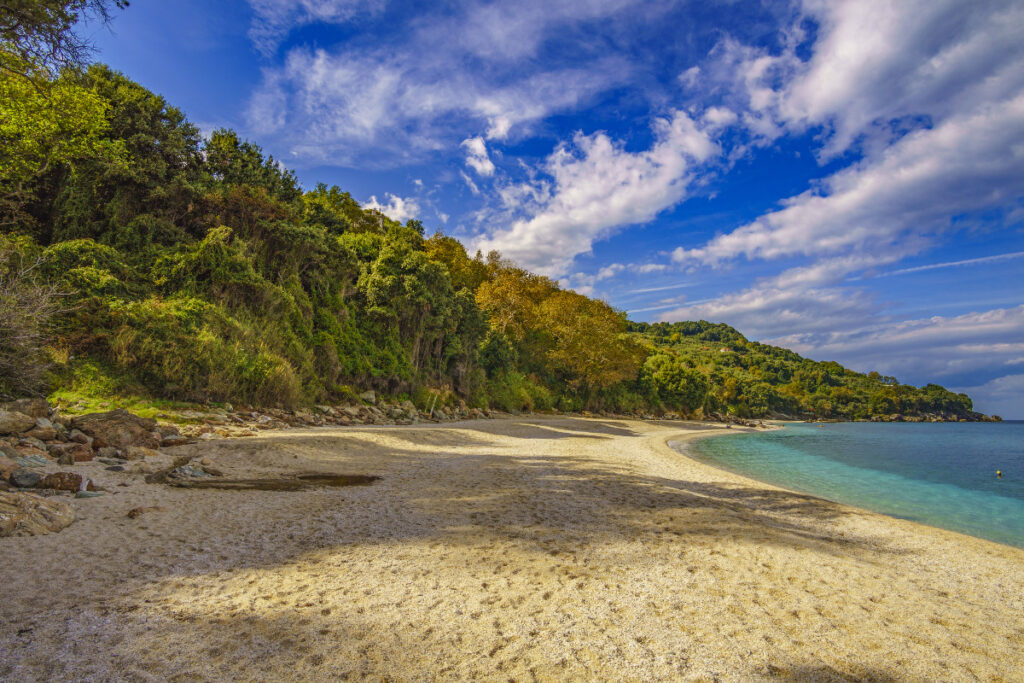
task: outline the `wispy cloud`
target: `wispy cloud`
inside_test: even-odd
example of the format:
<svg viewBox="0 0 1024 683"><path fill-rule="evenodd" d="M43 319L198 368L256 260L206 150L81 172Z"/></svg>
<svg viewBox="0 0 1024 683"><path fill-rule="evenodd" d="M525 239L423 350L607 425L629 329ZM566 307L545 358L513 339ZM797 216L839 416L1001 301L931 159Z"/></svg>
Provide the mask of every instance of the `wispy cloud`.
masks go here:
<svg viewBox="0 0 1024 683"><path fill-rule="evenodd" d="M967 393L974 399L975 409L987 413L996 413L1007 419L1024 419L1024 374L1019 373L1015 374L1010 373L980 384L961 385L953 389Z"/></svg>
<svg viewBox="0 0 1024 683"><path fill-rule="evenodd" d="M482 136L476 136L465 140L460 144L466 151L466 164L474 170L478 175L485 176L492 176L495 171L495 166L489 156L485 141Z"/></svg>
<svg viewBox="0 0 1024 683"><path fill-rule="evenodd" d="M362 14L374 14L383 10L387 0L248 0L254 14L249 32L249 36L257 50L265 56L271 56L276 50L281 40L296 28L317 22L338 24L347 22Z"/></svg>
<svg viewBox="0 0 1024 683"><path fill-rule="evenodd" d="M774 259L796 255L820 256L848 252L884 253L905 237L939 232L949 228L953 217L998 206L1002 197L1007 204L1024 194L1024 148L1015 142L1024 139L1024 92L1010 99L993 103L949 118L930 129L923 129L906 135L875 158L868 159L825 180L821 189L809 191L785 201L785 207L695 249L677 249L672 256L677 262L715 264L740 257Z"/></svg>
<svg viewBox="0 0 1024 683"><path fill-rule="evenodd" d="M640 288L627 290L627 293L633 294L665 291L694 286L693 282L684 282L670 285L660 286L656 287Z"/></svg>
<svg viewBox="0 0 1024 683"><path fill-rule="evenodd" d="M632 314L656 311L662 311L666 309L674 308L678 309L685 299L685 297L675 297L672 299L657 303L655 305L636 308L632 307L627 307L627 312ZM690 306L696 306L705 303L710 300L696 300L686 304Z"/></svg>
<svg viewBox="0 0 1024 683"><path fill-rule="evenodd" d="M978 384L1008 373L1014 359L1020 356L1024 337L1024 305L1011 308L999 308L949 317L937 316L913 320L880 322L859 328L787 335L774 338L775 342L822 359L842 358L843 362L861 370L873 369L902 378L920 381L925 378L957 384Z"/></svg>
<svg viewBox="0 0 1024 683"><path fill-rule="evenodd" d="M474 196L480 195L480 189L470 176L465 173L464 171L460 171L460 176L470 191Z"/></svg>
<svg viewBox="0 0 1024 683"><path fill-rule="evenodd" d="M557 112L573 110L608 88L626 82L633 68L628 59L614 54L588 61L585 66L529 60L560 25L609 16L626 9L633 1L613 0L567 3L528 0L510 4L462 2L452 8L438 4L415 21L392 27L373 44L320 48L299 45L289 48L281 65L266 67L262 84L251 98L247 120L254 131L289 149L294 164L371 165L384 168L427 158L430 154L459 148L460 140L505 140L518 126L527 126ZM306 0L253 0L257 16L254 41L277 48L274 39L291 28L312 22L341 23L378 10L384 3L358 0L321 4ZM487 176L491 161L475 153L469 163Z"/></svg>
<svg viewBox="0 0 1024 683"><path fill-rule="evenodd" d="M1013 252L982 257L949 262L932 264L900 269L875 274L869 277L875 278L879 278L926 271L932 270L966 266L1004 261L1024 257L1024 251Z"/></svg>

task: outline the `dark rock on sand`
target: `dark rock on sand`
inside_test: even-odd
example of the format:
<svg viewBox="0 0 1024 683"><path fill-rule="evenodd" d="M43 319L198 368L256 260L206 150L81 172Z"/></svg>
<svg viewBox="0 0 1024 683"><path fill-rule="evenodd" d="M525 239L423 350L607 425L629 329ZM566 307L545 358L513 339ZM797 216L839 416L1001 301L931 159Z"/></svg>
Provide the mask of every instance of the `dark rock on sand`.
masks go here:
<svg viewBox="0 0 1024 683"><path fill-rule="evenodd" d="M140 517L140 516L149 512L162 510L163 508L156 506L142 506L131 509L127 514L128 517L134 519Z"/></svg>
<svg viewBox="0 0 1024 683"><path fill-rule="evenodd" d="M83 478L80 474L69 472L58 472L45 475L35 488L44 489L51 489L76 492L82 490ZM91 481L86 480L86 490L91 490L94 488Z"/></svg>
<svg viewBox="0 0 1024 683"><path fill-rule="evenodd" d="M41 474L22 468L16 470L9 475L9 482L13 485L20 488L34 488L43 478Z"/></svg>

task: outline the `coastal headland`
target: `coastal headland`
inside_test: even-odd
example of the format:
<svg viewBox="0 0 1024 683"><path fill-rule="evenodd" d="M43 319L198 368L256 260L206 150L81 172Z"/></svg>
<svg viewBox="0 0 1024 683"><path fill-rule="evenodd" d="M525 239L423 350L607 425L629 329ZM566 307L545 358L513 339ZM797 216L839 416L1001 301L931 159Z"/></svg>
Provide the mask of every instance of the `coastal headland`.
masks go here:
<svg viewBox="0 0 1024 683"><path fill-rule="evenodd" d="M88 461L74 466L108 493L72 501L78 519L58 534L0 539L0 679L7 680L670 680L1020 680L1024 637L1024 551L788 492L692 461L666 445L721 432L723 424L532 416L436 425L268 430L252 438L209 441L173 447L174 456L194 456L232 482L320 475L311 485L289 490L231 490L172 486ZM357 475L356 486L316 484L341 475Z"/></svg>

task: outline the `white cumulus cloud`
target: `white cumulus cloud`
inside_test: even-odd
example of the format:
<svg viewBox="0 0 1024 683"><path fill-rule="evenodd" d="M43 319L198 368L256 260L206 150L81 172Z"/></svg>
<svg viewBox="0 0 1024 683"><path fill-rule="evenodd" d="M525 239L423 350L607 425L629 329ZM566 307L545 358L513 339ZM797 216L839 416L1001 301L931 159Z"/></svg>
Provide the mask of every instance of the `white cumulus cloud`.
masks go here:
<svg viewBox="0 0 1024 683"><path fill-rule="evenodd" d="M693 178L694 168L719 152L718 146L686 112L676 111L670 118L657 120L655 126L656 141L648 150L630 153L604 133L576 136L571 145L562 145L548 157L543 170L550 181L532 181L505 191L506 204L527 214L507 227L479 240L477 246L483 250L498 249L507 257L525 266L550 275L565 273L577 255L588 252L595 240L606 237L620 227L650 221L661 211L680 202L685 196Z"/></svg>
<svg viewBox="0 0 1024 683"><path fill-rule="evenodd" d="M416 218L421 212L421 208L418 202L415 198L405 198L391 194L386 194L384 203L379 202L376 196L372 196L368 202L364 203L363 208L377 210L390 218L399 222L404 222L411 218Z"/></svg>

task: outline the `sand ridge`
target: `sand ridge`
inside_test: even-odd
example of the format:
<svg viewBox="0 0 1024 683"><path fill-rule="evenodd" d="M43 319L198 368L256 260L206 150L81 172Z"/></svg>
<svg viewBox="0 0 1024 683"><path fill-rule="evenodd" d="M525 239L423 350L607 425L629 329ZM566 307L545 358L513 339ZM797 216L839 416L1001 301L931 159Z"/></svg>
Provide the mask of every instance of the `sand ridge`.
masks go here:
<svg viewBox="0 0 1024 683"><path fill-rule="evenodd" d="M889 518L751 481L684 458L665 444L720 431L720 425L558 417L529 417L418 427L299 429L175 448L174 453L199 452L231 477L258 477L303 472L339 472L383 477L371 486L290 492L189 490L153 484L91 464L89 474L114 493L74 503L81 518L59 535L0 539L0 679L7 680L922 680L1024 680L1024 551ZM139 505L161 507L132 520L125 513Z"/></svg>

